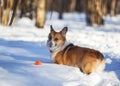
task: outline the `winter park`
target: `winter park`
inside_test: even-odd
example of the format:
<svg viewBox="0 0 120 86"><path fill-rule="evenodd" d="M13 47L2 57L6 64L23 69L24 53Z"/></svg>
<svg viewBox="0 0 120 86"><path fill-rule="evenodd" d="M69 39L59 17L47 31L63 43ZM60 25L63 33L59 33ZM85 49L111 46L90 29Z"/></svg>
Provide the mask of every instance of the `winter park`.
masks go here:
<svg viewBox="0 0 120 86"><path fill-rule="evenodd" d="M120 0L0 0L0 86L120 86ZM95 66L89 66L89 68L98 68L97 61L102 61L104 56L104 62L105 66L103 71L94 71L86 72L84 64L84 58L90 58L85 60L87 65L87 62L91 63L91 61L96 62ZM62 43L63 47L55 47L60 43ZM67 39L64 39L65 43L63 43L62 37ZM54 50L58 50L59 51L54 54ZM62 52L62 60L59 58ZM82 60L78 58L81 56ZM78 62L74 64L75 60ZM68 62L70 64L64 64ZM78 46L80 47L78 50ZM99 63L100 65L103 63Z"/></svg>

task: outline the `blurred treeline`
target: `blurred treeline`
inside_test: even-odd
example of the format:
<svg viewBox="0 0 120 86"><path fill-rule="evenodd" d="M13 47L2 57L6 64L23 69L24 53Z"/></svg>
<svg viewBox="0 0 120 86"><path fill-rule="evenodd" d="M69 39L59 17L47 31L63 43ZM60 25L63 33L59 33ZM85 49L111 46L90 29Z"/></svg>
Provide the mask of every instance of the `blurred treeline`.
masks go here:
<svg viewBox="0 0 120 86"><path fill-rule="evenodd" d="M102 18L108 14L112 15L110 16L115 16L116 14L120 14L120 0L0 0L0 23L5 26L10 25L13 23L16 17L22 18L23 17L27 17L31 19L35 18L36 22L35 25L38 27L43 27L45 23L45 19L46 13L50 11L50 12L57 11L59 14L59 19L62 19L62 16L64 12L81 12L86 14L86 23L89 25L103 25L104 23L104 19ZM12 13L11 15L10 17L10 13Z"/></svg>

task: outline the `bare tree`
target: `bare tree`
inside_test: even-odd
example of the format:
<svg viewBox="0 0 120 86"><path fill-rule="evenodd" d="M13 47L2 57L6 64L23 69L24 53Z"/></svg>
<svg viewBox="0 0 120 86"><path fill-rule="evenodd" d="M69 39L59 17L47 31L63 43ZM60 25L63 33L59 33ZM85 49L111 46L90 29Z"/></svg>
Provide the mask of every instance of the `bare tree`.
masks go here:
<svg viewBox="0 0 120 86"><path fill-rule="evenodd" d="M116 14L120 14L120 0L117 0L116 4L116 8L115 11L116 9Z"/></svg>
<svg viewBox="0 0 120 86"><path fill-rule="evenodd" d="M102 0L102 15L106 16L108 12L108 0Z"/></svg>
<svg viewBox="0 0 120 86"><path fill-rule="evenodd" d="M2 0L0 0L0 23L2 23L3 14L4 6L4 1Z"/></svg>
<svg viewBox="0 0 120 86"><path fill-rule="evenodd" d="M11 19L9 25L11 26L16 15L17 11L20 1L21 0L14 0L13 7L13 11Z"/></svg>
<svg viewBox="0 0 120 86"><path fill-rule="evenodd" d="M7 26L10 18L10 13L12 8L13 2L13 0L7 0L6 8L6 12L3 17L2 24L5 26Z"/></svg>
<svg viewBox="0 0 120 86"><path fill-rule="evenodd" d="M76 1L77 0L71 0L70 8L70 12L74 12L75 11Z"/></svg>
<svg viewBox="0 0 120 86"><path fill-rule="evenodd" d="M35 25L39 28L43 28L45 23L45 4L46 0L37 0L37 4L36 17L36 24Z"/></svg>
<svg viewBox="0 0 120 86"><path fill-rule="evenodd" d="M32 9L34 2L35 1L36 3L36 0L25 0L21 0L20 6L21 4L20 8L21 12L20 14L20 18L23 17L27 17L31 19L33 19Z"/></svg>
<svg viewBox="0 0 120 86"><path fill-rule="evenodd" d="M110 14L111 16L115 16L115 10L116 2L118 1L114 0L111 0L111 7Z"/></svg>
<svg viewBox="0 0 120 86"><path fill-rule="evenodd" d="M59 19L63 19L64 6L65 2L64 4L64 0L58 0L59 2L59 7L60 5L59 12Z"/></svg>
<svg viewBox="0 0 120 86"><path fill-rule="evenodd" d="M101 4L102 6L102 0L86 0L87 5L86 6L86 20L88 25L93 25L91 26L98 25L103 25L104 23L104 21L102 17L102 13L101 6L102 8Z"/></svg>

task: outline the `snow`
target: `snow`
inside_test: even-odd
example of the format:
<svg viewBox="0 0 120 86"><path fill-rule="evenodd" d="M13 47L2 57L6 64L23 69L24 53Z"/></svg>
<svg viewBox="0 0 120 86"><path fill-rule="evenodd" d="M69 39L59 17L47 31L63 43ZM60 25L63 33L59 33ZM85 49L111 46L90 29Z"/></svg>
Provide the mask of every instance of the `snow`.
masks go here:
<svg viewBox="0 0 120 86"><path fill-rule="evenodd" d="M116 17L111 17L108 15L105 19L105 26L95 27L86 26L85 20L85 16L84 14L76 13L64 13L64 19L62 20L58 20L58 13L54 12L52 16L52 18L50 21L50 13L47 14L47 20L44 29L39 29L34 26L35 22L34 20L31 21L30 19L26 18L19 19L17 23L10 27L9 26L5 27L4 28L1 24L0 27L0 86L120 86L120 32L120 15L114 16ZM63 65L58 65L51 62L50 57L49 51L46 45L47 38L49 33L49 27L52 23L53 27L56 31L60 31L63 27L68 26L69 30L67 34L67 39L68 41L80 46L85 47L96 49L100 51L104 54L106 61L106 67L104 72L100 73L93 73L89 75L83 74L79 69L75 67L71 67ZM42 61L42 65L37 65L39 66L34 65L34 62L38 60Z"/></svg>

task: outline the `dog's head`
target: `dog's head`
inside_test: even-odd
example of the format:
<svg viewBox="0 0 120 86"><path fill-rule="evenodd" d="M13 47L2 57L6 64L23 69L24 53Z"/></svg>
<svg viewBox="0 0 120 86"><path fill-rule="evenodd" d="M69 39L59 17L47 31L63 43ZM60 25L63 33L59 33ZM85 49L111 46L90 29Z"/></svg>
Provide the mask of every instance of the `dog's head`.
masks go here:
<svg viewBox="0 0 120 86"><path fill-rule="evenodd" d="M58 49L62 48L62 47L66 41L66 33L68 29L69 28L65 27L59 32L56 32L53 28L51 24L50 28L51 28L50 32L48 36L47 45L52 53L52 51L56 51Z"/></svg>

